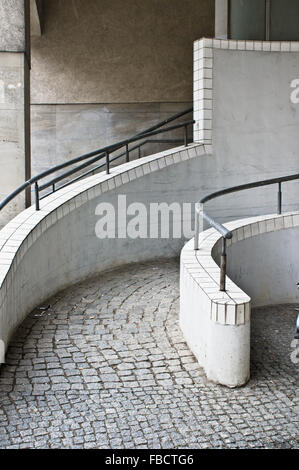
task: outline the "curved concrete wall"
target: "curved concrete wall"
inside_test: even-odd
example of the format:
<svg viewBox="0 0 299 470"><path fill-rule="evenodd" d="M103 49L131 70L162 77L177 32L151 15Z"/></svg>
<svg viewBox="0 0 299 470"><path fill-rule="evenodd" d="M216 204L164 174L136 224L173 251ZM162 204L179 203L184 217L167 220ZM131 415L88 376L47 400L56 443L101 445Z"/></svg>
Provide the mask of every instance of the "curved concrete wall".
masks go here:
<svg viewBox="0 0 299 470"><path fill-rule="evenodd" d="M296 287L299 277L299 255L298 251L299 213L291 213L278 216L266 216L235 221L225 225L233 232L233 238L227 242L228 248L228 275L226 292L220 292L219 282L220 278L219 259L221 248L221 235L213 229L201 233L199 239L199 250L194 252L194 240L189 241L181 253L181 291L180 324L187 342L211 381L231 387L241 386L248 381L250 373L250 315L251 305L266 305L280 303L299 302L299 295Z"/></svg>
<svg viewBox="0 0 299 470"><path fill-rule="evenodd" d="M192 145L187 148L182 147L113 168L110 175L102 173L81 181L63 189L41 201L41 210L36 212L33 206L23 212L0 231L0 339L4 341L6 346L12 333L32 309L63 288L94 274L124 264L156 258L177 256L183 244L183 239L170 240L159 237L155 239L98 239L95 230L99 218L96 214L97 205L102 202L117 206L118 195L126 195L128 205L137 201L144 203L148 208L150 202L182 202L194 200L194 186L186 189L185 181L192 172L189 162L207 156L207 149L202 145ZM183 169L181 182L178 174Z"/></svg>
<svg viewBox="0 0 299 470"><path fill-rule="evenodd" d="M299 252L298 248L299 232L299 215L285 215L285 216L259 223L259 233L255 225L244 226L244 232L249 232L249 237L238 241L229 246L227 251L228 261L228 274L231 279L252 298L253 307L289 303L299 303L299 293L296 285L299 280ZM242 229L237 236L241 237Z"/></svg>

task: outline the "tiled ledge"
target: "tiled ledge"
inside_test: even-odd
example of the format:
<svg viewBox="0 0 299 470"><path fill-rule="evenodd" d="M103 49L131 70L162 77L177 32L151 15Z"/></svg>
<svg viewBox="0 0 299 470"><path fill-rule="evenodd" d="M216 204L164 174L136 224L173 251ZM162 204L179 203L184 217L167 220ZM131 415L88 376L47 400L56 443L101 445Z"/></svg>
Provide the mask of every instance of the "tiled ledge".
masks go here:
<svg viewBox="0 0 299 470"><path fill-rule="evenodd" d="M19 264L28 250L45 231L66 215L92 200L105 193L146 175L167 167L193 158L202 156L210 153L210 146L199 144L192 144L187 147L179 147L111 168L110 176L103 172L77 182L65 188L60 190L41 201L40 211L35 211L34 206L24 211L4 227L0 232L0 309L4 301L8 289L13 281L14 276Z"/></svg>
<svg viewBox="0 0 299 470"><path fill-rule="evenodd" d="M191 277L200 290L201 294L207 297L210 303L210 317L211 321L224 325L242 325L250 320L250 299L248 295L241 290L236 284L227 278L227 291L221 293L219 289L220 269L214 260L220 254L221 248L221 236L215 229L210 229L201 233L199 237L199 250L194 252L194 240L189 241L183 249L181 257L181 265L183 273ZM233 238L227 241L228 247L239 241L266 233L272 232L299 226L299 213L295 212L282 215L269 215L235 221L224 225L233 232Z"/></svg>
<svg viewBox="0 0 299 470"><path fill-rule="evenodd" d="M214 49L234 51L265 52L285 53L299 53L299 42L261 41L229 40L203 38L194 42L194 118L196 122L194 126L194 141L212 145L212 121L213 99L213 67Z"/></svg>
<svg viewBox="0 0 299 470"><path fill-rule="evenodd" d="M251 300L249 296L227 277L227 292L220 292L220 269L214 259L219 255L221 248L221 235L214 229L210 229L201 233L199 239L199 250L194 251L194 240L190 240L183 249L181 255L180 312L180 325L188 345L197 358L199 363L204 369L209 380L230 387L236 387L244 385L249 379L250 373L250 330ZM280 215L270 215L235 221L224 225L233 232L233 239L227 241L229 247L240 241L272 232L299 227L299 212Z"/></svg>

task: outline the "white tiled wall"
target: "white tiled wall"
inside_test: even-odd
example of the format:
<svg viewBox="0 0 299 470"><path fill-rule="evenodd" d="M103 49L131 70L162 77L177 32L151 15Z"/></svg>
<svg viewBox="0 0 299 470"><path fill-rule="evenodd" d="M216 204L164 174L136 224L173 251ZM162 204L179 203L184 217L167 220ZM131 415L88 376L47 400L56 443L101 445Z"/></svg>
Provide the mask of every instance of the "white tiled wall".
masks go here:
<svg viewBox="0 0 299 470"><path fill-rule="evenodd" d="M194 126L194 141L212 145L212 120L213 98L213 58L215 49L246 51L275 52L299 52L299 42L280 42L276 41L268 42L256 41L208 39L204 38L194 42L194 119L196 122Z"/></svg>
<svg viewBox="0 0 299 470"><path fill-rule="evenodd" d="M189 241L181 252L180 324L186 340L210 380L231 387L243 385L249 379L250 337L250 320L251 298L227 277L227 292L220 292L220 269L214 260L221 251L221 236L216 230L210 229L199 234L199 249L194 252L194 240ZM234 221L224 225L233 233L233 239L226 242L228 247L239 241L258 236L265 233L281 231L287 229L299 227L299 213L295 212L276 216L270 215ZM246 271L246 265L242 269Z"/></svg>

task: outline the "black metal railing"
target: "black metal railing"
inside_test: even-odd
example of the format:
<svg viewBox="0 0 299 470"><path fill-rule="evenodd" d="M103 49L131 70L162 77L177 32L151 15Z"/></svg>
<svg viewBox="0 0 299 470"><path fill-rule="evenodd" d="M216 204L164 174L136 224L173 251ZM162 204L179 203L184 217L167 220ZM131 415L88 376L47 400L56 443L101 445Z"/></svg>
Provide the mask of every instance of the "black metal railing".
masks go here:
<svg viewBox="0 0 299 470"><path fill-rule="evenodd" d="M102 170L106 170L106 174L110 174L111 164L124 157L126 162L130 162L130 156L133 151L137 151L138 158L142 158L141 151L142 147L150 143L172 143L176 144L183 143L186 147L190 141L188 135L188 128L194 124L194 119L190 120L166 127L166 125L184 116L193 112L193 108L188 108L187 110L177 113L169 118L160 122L153 126L130 138L75 158L51 168L37 175L24 183L0 202L0 211L21 193L34 186L35 194L35 204L36 210L40 210L40 201L48 196L65 187L83 178ZM179 129L183 129L183 135L182 139L160 139L156 140L151 138L164 133L168 133ZM41 184L40 182L51 175L65 169L68 170ZM70 180L64 181L79 172L80 174ZM123 149L118 155L112 155L116 152L118 152ZM46 194L41 195L45 190L49 190ZM86 171L81 172L92 165L94 165ZM66 169L78 164L75 168ZM93 166L100 161L99 165ZM132 147L131 144L137 144Z"/></svg>
<svg viewBox="0 0 299 470"><path fill-rule="evenodd" d="M224 189L210 194L202 198L196 205L195 230L194 249L199 250L199 238L200 228L203 228L203 221L205 220L209 225L217 230L222 236L222 243L220 267L220 291L225 292L226 288L227 255L227 240L232 238L234 234L221 224L217 222L204 211L204 204L212 200L225 195L249 189L276 184L278 185L277 206L277 213L279 216L282 212L282 183L297 180L299 179L299 174L295 174L288 176L264 180L252 183L245 184Z"/></svg>

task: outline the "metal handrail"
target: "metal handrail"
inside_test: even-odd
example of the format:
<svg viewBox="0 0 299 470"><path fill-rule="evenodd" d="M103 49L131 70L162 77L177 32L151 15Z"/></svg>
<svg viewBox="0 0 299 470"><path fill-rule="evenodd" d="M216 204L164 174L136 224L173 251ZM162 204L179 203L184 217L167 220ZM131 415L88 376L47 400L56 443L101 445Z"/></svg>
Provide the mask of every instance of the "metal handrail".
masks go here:
<svg viewBox="0 0 299 470"><path fill-rule="evenodd" d="M223 225L217 222L204 211L204 204L207 202L227 194L269 185L278 184L277 207L277 213L279 216L282 212L282 183L297 180L299 179L299 174L295 174L288 176L280 177L236 186L217 191L209 194L204 197L196 204L195 221L195 228L194 249L196 252L199 248L199 236L200 230L203 230L203 220L207 221L211 227L215 228L222 236L222 244L220 270L220 291L226 292L226 278L227 256L227 252L226 248L227 240L232 238L233 234Z"/></svg>
<svg viewBox="0 0 299 470"><path fill-rule="evenodd" d="M0 202L0 211L21 193L34 185L35 187L35 204L36 210L40 210L40 201L51 194L100 169L106 167L107 174L110 174L110 164L121 157L126 156L126 162L130 162L130 152L137 149L139 158L141 158L141 147L150 142L150 137L182 128L184 129L184 136L182 140L185 146L188 146L188 127L194 124L195 120L191 120L167 127L164 126L193 111L193 106L168 118L132 137L80 156L68 161L55 166L33 177L24 183ZM55 186L64 179L91 165L105 158L105 162L98 166L93 168L59 187ZM59 171L76 164L77 163L82 163L78 166L69 170L45 183L39 186L39 181ZM119 150L125 146L125 151L119 155L110 158L111 154ZM44 196L40 196L40 192L51 187L52 191ZM128 148L130 144L140 141L144 140L132 148ZM169 142L169 140L164 141Z"/></svg>

